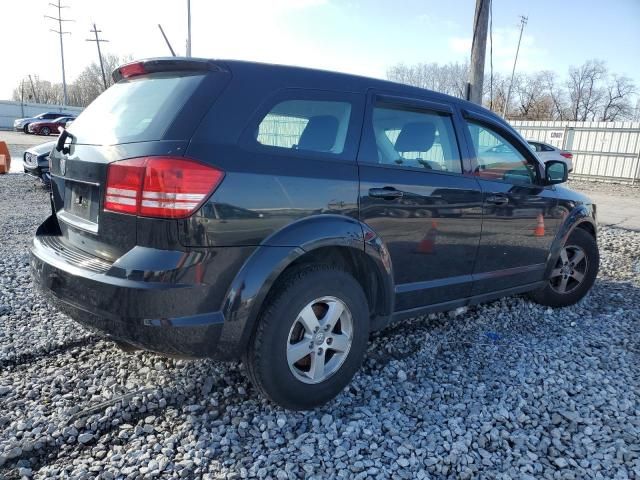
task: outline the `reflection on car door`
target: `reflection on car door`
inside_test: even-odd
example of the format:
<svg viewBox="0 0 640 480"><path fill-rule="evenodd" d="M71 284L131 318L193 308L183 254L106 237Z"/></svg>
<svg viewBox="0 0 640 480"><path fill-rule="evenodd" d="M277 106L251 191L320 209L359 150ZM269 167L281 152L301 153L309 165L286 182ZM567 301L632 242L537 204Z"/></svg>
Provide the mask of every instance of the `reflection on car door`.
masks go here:
<svg viewBox="0 0 640 480"><path fill-rule="evenodd" d="M379 235L389 251L393 267L396 295L396 311L403 311L465 297L471 293L473 267L481 229L481 192L477 179L464 175L457 135L461 124L451 107L418 100L376 95L371 94L359 156L360 186L360 218Z"/></svg>
<svg viewBox="0 0 640 480"><path fill-rule="evenodd" d="M559 212L554 188L542 186L536 161L531 152L499 125L479 118L468 118L466 132L469 144L474 151L473 171L481 186L483 197L483 217L482 234L474 274L475 281L473 289L473 295L524 285L542 280L548 253L561 217Z"/></svg>

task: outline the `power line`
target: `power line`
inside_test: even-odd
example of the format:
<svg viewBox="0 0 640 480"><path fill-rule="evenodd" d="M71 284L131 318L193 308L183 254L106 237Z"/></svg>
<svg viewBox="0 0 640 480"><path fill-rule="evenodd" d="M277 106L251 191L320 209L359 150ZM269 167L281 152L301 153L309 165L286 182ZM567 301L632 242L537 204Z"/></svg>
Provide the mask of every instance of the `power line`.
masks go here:
<svg viewBox="0 0 640 480"><path fill-rule="evenodd" d="M99 33L103 32L97 29L96 25L97 24L93 23L93 30L90 30L90 32L95 34L95 39L87 39L84 41L96 42L100 64L103 81L105 91L108 87L105 73L104 68L102 54L101 56L100 42L109 42L109 40L99 38L98 32Z"/></svg>
<svg viewBox="0 0 640 480"><path fill-rule="evenodd" d="M520 16L521 27L520 30L519 38L517 46L511 78L509 86L505 103L503 109L503 117L506 119L508 108L509 101L514 79L515 72L521 41L524 28L528 21L528 17Z"/></svg>
<svg viewBox="0 0 640 480"><path fill-rule="evenodd" d="M61 0L57 0L57 4L49 3L50 6L52 6L58 10L58 13L57 17L46 15L43 17L51 19L58 22L58 29L49 29L59 35L60 41L61 65L62 65L63 91L63 105L66 106L67 104L67 90L64 59L63 38L63 34L71 34L62 30L62 23L65 22L74 21L69 19L63 19L61 15L62 8L68 8L70 7L61 5Z"/></svg>

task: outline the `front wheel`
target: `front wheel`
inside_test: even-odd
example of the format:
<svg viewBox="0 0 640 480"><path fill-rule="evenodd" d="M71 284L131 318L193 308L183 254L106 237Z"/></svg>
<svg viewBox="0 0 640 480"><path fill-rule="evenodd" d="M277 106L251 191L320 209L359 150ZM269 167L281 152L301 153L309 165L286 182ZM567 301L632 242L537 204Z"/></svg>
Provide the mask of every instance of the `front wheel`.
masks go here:
<svg viewBox="0 0 640 480"><path fill-rule="evenodd" d="M307 265L294 270L275 286L276 290L267 303L243 360L252 382L265 397L286 408L297 410L311 409L324 404L341 392L350 381L361 365L365 353L369 332L369 312L366 298L359 283L348 273L327 265Z"/></svg>
<svg viewBox="0 0 640 480"><path fill-rule="evenodd" d="M28 128L28 124L24 125L23 129L23 133L28 134L29 134Z"/></svg>
<svg viewBox="0 0 640 480"><path fill-rule="evenodd" d="M584 297L593 285L599 269L599 252L596 239L584 229L576 228L569 236L558 257L551 272L548 283L541 289L529 295L533 300L543 305L554 307L564 307L574 304Z"/></svg>
<svg viewBox="0 0 640 480"><path fill-rule="evenodd" d="M44 136L48 136L50 134L50 130L49 127L44 127L40 130L40 134Z"/></svg>

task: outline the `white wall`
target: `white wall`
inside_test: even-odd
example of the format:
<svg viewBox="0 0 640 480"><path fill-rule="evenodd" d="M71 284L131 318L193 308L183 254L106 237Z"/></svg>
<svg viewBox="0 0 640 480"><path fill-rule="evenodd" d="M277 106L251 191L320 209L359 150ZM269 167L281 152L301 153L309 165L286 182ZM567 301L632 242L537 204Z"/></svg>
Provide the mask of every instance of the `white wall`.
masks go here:
<svg viewBox="0 0 640 480"><path fill-rule="evenodd" d="M585 122L563 121L511 121L512 126L517 129L524 138L542 141L567 150L573 152L574 170L571 176L597 179L636 183L640 180L640 122Z"/></svg>
<svg viewBox="0 0 640 480"><path fill-rule="evenodd" d="M59 112L63 115L70 114L78 114L84 109L80 107L73 107L69 106L65 107L58 105L31 103L0 100L0 129L9 129L13 128L13 123L15 119L20 118L31 117L40 113L47 112Z"/></svg>

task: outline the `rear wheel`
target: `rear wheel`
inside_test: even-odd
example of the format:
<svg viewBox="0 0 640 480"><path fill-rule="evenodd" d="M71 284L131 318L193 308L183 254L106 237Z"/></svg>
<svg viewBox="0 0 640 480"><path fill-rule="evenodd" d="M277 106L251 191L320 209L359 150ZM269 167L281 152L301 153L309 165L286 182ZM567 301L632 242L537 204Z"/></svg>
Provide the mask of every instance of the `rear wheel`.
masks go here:
<svg viewBox="0 0 640 480"><path fill-rule="evenodd" d="M562 249L558 258L555 263L550 275L549 281L545 287L531 294L532 298L540 304L555 307L562 307L574 304L584 297L593 284L599 269L599 251L595 238L583 229L577 228L570 235Z"/></svg>
<svg viewBox="0 0 640 480"><path fill-rule="evenodd" d="M277 291L269 300L243 359L252 382L264 396L286 408L298 410L309 409L322 405L337 395L350 381L360 366L364 355L369 333L369 314L366 298L358 282L346 272L327 265L309 265L292 270L276 287Z"/></svg>

